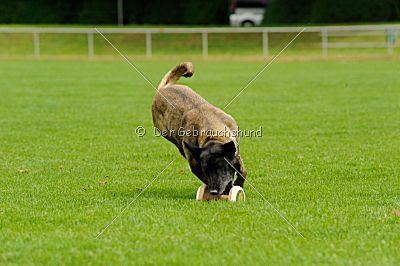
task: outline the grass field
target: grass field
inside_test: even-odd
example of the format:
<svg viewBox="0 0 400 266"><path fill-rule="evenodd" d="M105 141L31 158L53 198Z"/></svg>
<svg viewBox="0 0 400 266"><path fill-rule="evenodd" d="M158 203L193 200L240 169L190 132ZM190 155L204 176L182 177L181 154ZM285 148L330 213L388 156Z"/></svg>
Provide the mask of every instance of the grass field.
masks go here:
<svg viewBox="0 0 400 266"><path fill-rule="evenodd" d="M247 201L243 203L213 202L198 202L194 200L197 187L201 184L190 172L187 164L175 147L164 139L152 136L151 103L155 91L125 61L0 60L0 75L0 264L142 264L223 264L351 264L397 264L400 258L400 217L395 212L400 209L400 149L400 82L399 61L275 62L226 109L244 130L263 128L262 138L242 138L241 153L248 170L248 180L305 238L301 237L254 189L246 185ZM263 66L264 62L197 61L195 76L180 82L189 85L216 106L224 107ZM140 61L135 63L154 84L179 61ZM142 193L102 235L96 237L139 193ZM148 134L141 138L135 135L136 126L146 127ZM176 159L154 182L147 190L142 190L174 159Z"/></svg>

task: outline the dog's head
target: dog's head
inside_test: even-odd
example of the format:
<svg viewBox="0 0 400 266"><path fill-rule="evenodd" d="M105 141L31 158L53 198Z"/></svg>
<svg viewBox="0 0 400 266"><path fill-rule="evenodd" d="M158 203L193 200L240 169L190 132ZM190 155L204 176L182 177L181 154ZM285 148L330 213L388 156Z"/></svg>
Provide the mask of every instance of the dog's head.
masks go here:
<svg viewBox="0 0 400 266"><path fill-rule="evenodd" d="M234 142L230 140L230 142L223 144L224 143L212 142L209 143L205 146L200 148L187 143L185 145L191 154L200 164L203 172L207 180L207 184L210 190L210 193L216 195L221 195L224 191L229 183L233 181L235 171L232 165L234 165L234 160L236 149Z"/></svg>

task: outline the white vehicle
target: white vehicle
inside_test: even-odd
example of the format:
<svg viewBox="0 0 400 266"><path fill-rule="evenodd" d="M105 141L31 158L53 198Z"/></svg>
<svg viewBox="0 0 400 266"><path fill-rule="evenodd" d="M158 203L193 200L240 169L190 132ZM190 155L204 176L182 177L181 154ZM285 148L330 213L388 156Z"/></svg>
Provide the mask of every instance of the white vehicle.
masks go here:
<svg viewBox="0 0 400 266"><path fill-rule="evenodd" d="M264 16L264 12L268 2L268 0L232 0L231 5L230 25L233 26L248 26L246 27L252 26L261 25Z"/></svg>

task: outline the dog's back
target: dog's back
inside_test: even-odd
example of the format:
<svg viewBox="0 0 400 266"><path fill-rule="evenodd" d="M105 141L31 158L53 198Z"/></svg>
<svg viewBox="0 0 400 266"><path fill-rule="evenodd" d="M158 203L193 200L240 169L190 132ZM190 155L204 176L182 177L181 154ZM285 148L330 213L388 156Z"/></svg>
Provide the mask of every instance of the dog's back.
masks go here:
<svg viewBox="0 0 400 266"><path fill-rule="evenodd" d="M162 132L170 133L164 136L181 149L183 137L176 134L178 129L185 129L185 124L194 125L195 128L207 129L215 131L219 130L223 131L225 126L229 130L237 130L236 124L233 118L218 108L209 103L197 93L187 86L176 84L180 77L191 77L194 72L194 65L190 62L186 62L178 65L166 74L159 85L154 100L152 108L153 120L154 126ZM226 143L232 139L226 138ZM199 144L198 138L195 144ZM234 142L238 143L238 139ZM220 140L224 142L223 138Z"/></svg>

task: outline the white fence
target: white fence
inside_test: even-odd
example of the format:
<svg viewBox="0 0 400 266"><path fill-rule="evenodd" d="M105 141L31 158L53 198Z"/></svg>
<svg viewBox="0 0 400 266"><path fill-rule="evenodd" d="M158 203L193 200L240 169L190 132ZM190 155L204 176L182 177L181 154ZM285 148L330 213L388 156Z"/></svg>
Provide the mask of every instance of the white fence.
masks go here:
<svg viewBox="0 0 400 266"><path fill-rule="evenodd" d="M392 24L394 25L370 25L348 26L327 26L319 27L315 26L305 27L265 27L243 28L230 27L220 28L97 28L101 33L108 34L144 34L146 37L146 56L152 56L152 34L201 34L202 42L202 56L208 57L208 35L211 33L259 33L262 37L262 42L263 56L269 56L269 33L296 33L302 31L307 32L318 33L321 39L321 52L324 56L328 54L328 49L335 48L367 48L371 47L382 48L387 48L387 53L392 55L394 47L400 46L396 41L398 32L400 29L400 25ZM98 33L95 28L35 28L13 27L0 27L0 33L19 33L32 34L33 38L35 56L40 56L40 34L52 33L81 34L87 34L88 54L88 58L93 58L95 52L94 45L93 35ZM386 36L386 42L329 42L329 37L348 37L351 36Z"/></svg>

